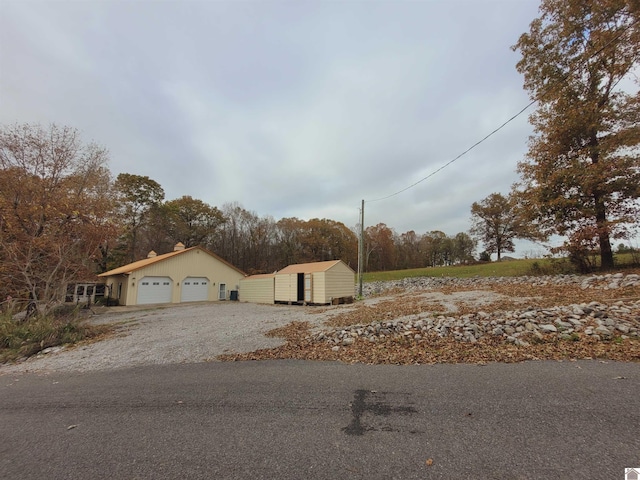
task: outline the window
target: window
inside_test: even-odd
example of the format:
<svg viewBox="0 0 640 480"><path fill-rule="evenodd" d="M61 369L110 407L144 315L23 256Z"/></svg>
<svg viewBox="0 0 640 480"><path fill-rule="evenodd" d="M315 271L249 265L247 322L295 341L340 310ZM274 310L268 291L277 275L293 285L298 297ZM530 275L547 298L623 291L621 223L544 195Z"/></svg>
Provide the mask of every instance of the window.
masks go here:
<svg viewBox="0 0 640 480"><path fill-rule="evenodd" d="M149 285L149 282L142 282L142 285Z"/></svg>
<svg viewBox="0 0 640 480"><path fill-rule="evenodd" d="M184 285L190 285L190 282L184 282Z"/></svg>
<svg viewBox="0 0 640 480"><path fill-rule="evenodd" d="M194 282L194 285L199 285L199 282Z"/></svg>
<svg viewBox="0 0 640 480"><path fill-rule="evenodd" d="M160 283L158 282L153 282L153 285L160 285Z"/></svg>
<svg viewBox="0 0 640 480"><path fill-rule="evenodd" d="M163 285L166 285L164 286L169 285L171 284L168 282L164 282Z"/></svg>

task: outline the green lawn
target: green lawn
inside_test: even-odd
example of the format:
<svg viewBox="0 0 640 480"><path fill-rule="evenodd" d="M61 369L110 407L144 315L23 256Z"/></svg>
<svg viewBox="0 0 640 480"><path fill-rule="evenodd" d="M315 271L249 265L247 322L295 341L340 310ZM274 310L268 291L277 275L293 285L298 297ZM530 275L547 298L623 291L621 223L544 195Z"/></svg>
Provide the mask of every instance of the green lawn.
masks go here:
<svg viewBox="0 0 640 480"><path fill-rule="evenodd" d="M378 272L365 273L363 277L364 282L397 280L405 278L418 277L455 277L462 278L479 276L480 277L499 277L562 273L572 273L572 267L566 259L517 259L512 260L471 265L448 266ZM630 266L635 261L631 254L616 254L615 259L617 265L624 266Z"/></svg>

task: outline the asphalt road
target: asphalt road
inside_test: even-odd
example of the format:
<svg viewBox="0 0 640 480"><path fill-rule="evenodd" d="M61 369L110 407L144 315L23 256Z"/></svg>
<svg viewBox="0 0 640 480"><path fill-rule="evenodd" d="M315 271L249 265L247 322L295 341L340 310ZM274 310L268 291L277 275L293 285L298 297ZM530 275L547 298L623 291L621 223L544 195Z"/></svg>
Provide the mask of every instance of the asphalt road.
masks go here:
<svg viewBox="0 0 640 480"><path fill-rule="evenodd" d="M392 479L470 478L491 479L624 479L624 467L640 467L640 364L592 362L533 362L517 364L410 366L373 366L293 361L266 362L214 363L145 367L79 374L21 375L0 377L0 478L17 479Z"/></svg>

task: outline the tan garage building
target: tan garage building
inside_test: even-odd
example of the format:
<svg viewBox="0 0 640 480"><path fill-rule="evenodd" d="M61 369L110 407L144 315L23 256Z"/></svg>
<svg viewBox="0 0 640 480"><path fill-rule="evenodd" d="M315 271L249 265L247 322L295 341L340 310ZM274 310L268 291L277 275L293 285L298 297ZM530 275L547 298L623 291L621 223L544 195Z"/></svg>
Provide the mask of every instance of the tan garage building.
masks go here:
<svg viewBox="0 0 640 480"><path fill-rule="evenodd" d="M240 270L216 255L199 246L186 248L179 242L173 252L157 256L152 250L147 258L98 275L104 279L110 298L117 299L120 305L130 305L176 303L196 301L211 301L236 299L240 282L246 275Z"/></svg>
<svg viewBox="0 0 640 480"><path fill-rule="evenodd" d="M347 264L340 260L329 261L290 265L275 274L274 291L274 302L282 303L326 304L348 302L353 301L355 286L355 272Z"/></svg>

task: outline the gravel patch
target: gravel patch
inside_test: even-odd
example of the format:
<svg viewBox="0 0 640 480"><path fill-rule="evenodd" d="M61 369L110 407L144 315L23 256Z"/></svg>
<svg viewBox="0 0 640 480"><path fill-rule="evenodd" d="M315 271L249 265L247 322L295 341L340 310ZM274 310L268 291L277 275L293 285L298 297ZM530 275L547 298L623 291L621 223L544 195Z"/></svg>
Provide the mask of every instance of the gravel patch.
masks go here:
<svg viewBox="0 0 640 480"><path fill-rule="evenodd" d="M89 321L116 325L115 334L103 340L67 348L50 348L21 363L0 366L0 375L37 372L108 370L136 366L217 361L217 356L225 354L241 354L280 347L287 343L283 338L265 337L265 332L297 322L309 322L308 338L312 343L340 350L355 343L376 344L382 340L399 337L421 341L426 336L448 337L467 345L488 338L499 338L506 343L525 346L532 341L549 337L596 340L615 338L638 338L640 334L640 302L637 297L640 275L619 273L591 276L567 275L536 277L454 279L450 278L413 278L396 281L365 284L365 300L356 304L321 307L252 304L236 302L222 302L175 305L123 312L114 307L92 317ZM486 288L492 285L530 285L534 294L534 287L549 286L560 288L570 286L587 293L607 290L615 292L624 289L636 297L609 304L591 302L544 308L536 306L507 311L482 312L483 305L510 298ZM324 321L371 307L383 306L385 302L393 302L384 320L365 319L361 324L348 327L328 328ZM425 304L418 314L401 313L408 302L421 302ZM460 305L473 305L478 309L471 313L456 313ZM429 312L432 301L445 308L443 313Z"/></svg>
<svg viewBox="0 0 640 480"><path fill-rule="evenodd" d="M273 348L284 344L284 339L265 337L266 332L294 321L307 321L314 325L319 325L330 311L347 305L322 309L311 307L276 305L263 305L235 302L217 302L171 306L126 312L113 312L109 310L92 317L90 322L117 325L115 334L98 342L66 348L51 348L21 363L0 365L0 375L33 372L77 371L82 372L161 364L195 363L215 360L218 355L225 353L242 353L264 348Z"/></svg>

